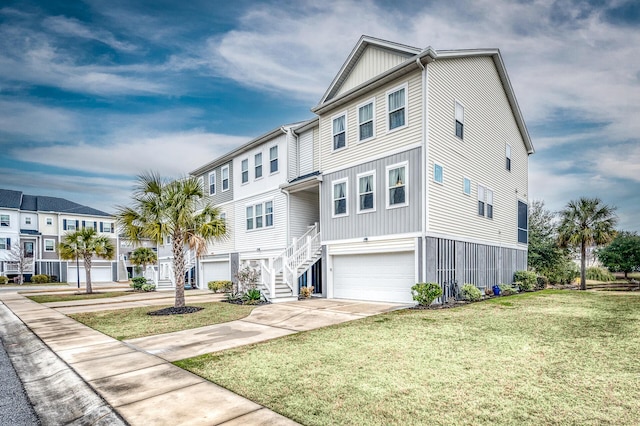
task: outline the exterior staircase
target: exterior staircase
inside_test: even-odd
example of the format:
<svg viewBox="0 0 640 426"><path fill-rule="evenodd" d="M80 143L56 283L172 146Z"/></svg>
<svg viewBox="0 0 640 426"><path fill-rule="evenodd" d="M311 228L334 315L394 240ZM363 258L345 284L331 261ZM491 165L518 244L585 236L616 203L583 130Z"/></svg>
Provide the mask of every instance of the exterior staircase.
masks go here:
<svg viewBox="0 0 640 426"><path fill-rule="evenodd" d="M273 258L261 261L260 266L261 277L260 286L265 298L273 303L297 300L298 296L298 278L310 268L322 255L319 227L317 223L309 227L304 235L297 239L281 253Z"/></svg>
<svg viewBox="0 0 640 426"><path fill-rule="evenodd" d="M158 278L155 283L157 291L168 290L173 290L176 288L175 277L172 261L171 263L170 261L169 266L168 278L162 277ZM185 273L192 269L196 264L196 256L194 251L190 249L185 252Z"/></svg>

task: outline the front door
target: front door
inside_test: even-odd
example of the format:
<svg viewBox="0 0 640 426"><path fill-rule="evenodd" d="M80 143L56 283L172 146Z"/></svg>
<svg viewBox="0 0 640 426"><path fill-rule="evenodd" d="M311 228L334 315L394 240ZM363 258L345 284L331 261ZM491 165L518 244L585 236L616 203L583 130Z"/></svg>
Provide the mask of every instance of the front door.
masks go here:
<svg viewBox="0 0 640 426"><path fill-rule="evenodd" d="M34 243L32 242L24 242L23 248L24 250L24 256L28 258L32 258L34 255Z"/></svg>

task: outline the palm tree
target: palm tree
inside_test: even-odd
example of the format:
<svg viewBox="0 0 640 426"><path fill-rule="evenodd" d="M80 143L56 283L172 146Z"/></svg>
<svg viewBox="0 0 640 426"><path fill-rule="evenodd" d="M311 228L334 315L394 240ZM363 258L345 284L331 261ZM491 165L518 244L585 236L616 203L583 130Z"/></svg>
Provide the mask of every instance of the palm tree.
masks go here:
<svg viewBox="0 0 640 426"><path fill-rule="evenodd" d="M157 256L155 252L151 249L147 247L139 247L134 250L131 254L129 259L132 264L141 267L143 272L143 277L146 272L147 265L157 262Z"/></svg>
<svg viewBox="0 0 640 426"><path fill-rule="evenodd" d="M566 205L565 209L560 212L561 220L558 230L558 241L561 247L580 248L581 256L581 290L586 290L586 250L588 246L608 244L616 235L615 227L618 220L615 214L616 208L604 205L600 199L583 197L578 200L572 200Z"/></svg>
<svg viewBox="0 0 640 426"><path fill-rule="evenodd" d="M94 228L83 228L64 235L60 244L58 245L61 258L65 260L71 260L80 258L83 259L86 276L86 293L92 293L91 270L92 258L95 256L110 260L114 258L115 247L109 238L98 234Z"/></svg>
<svg viewBox="0 0 640 426"><path fill-rule="evenodd" d="M180 180L166 181L157 174L150 172L139 176L132 197L133 203L132 207L119 207L116 215L125 237L135 242L143 238L149 238L159 244L168 236L172 240L173 268L176 288L175 295L175 308L185 307L184 292L185 268L185 245L194 250L198 256L206 252L208 242L226 237L225 221L220 218L219 210L206 201L202 185L196 177L188 177Z"/></svg>

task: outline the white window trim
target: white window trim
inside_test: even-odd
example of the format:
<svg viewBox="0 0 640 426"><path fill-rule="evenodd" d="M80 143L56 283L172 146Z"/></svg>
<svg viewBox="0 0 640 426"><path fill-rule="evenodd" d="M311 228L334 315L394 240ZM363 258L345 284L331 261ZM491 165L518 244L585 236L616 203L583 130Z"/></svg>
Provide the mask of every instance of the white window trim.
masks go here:
<svg viewBox="0 0 640 426"><path fill-rule="evenodd" d="M406 82L389 90L385 94L385 125L387 133L394 132L408 127L409 123L409 118L408 95L408 82ZM389 129L389 113L390 115L389 106L389 98L388 100L390 94L400 90L404 88L405 90L405 125L401 126L391 129Z"/></svg>
<svg viewBox="0 0 640 426"><path fill-rule="evenodd" d="M263 179L264 175L264 154L261 152L254 154L254 168L253 166L254 172L254 181L260 180ZM256 177L256 170L259 164L261 171L261 175L258 177ZM260 155L260 163L258 164L256 161L256 157L259 153Z"/></svg>
<svg viewBox="0 0 640 426"><path fill-rule="evenodd" d="M467 196L471 196L472 190L472 183L471 179L466 176L463 176L463 183L462 187L463 191L463 194ZM469 191L468 194L465 190L465 180L469 181Z"/></svg>
<svg viewBox="0 0 640 426"><path fill-rule="evenodd" d="M348 127L348 120L347 111L343 111L331 117L331 131L332 139L331 137L332 152L338 152L343 150L348 147L348 138L349 134ZM344 147L336 149L334 147L334 138L335 134L333 132L333 123L335 119L342 117L343 115L345 119L345 143Z"/></svg>
<svg viewBox="0 0 640 426"><path fill-rule="evenodd" d="M345 217L349 215L349 189L348 178L341 178L343 179L338 179L331 182L331 198L332 214L332 218L336 218ZM334 191L335 189L335 184L345 183L345 213L339 214L335 214L335 200L336 202L335 195Z"/></svg>
<svg viewBox="0 0 640 426"><path fill-rule="evenodd" d="M460 101L459 100L454 98L453 123L453 135L458 139L462 141L464 140L465 132L465 122L466 108L464 104ZM456 104L458 104L462 107L463 113L462 121L461 123L463 127L462 130L462 137L459 137L456 133L456 124L457 120L456 115Z"/></svg>
<svg viewBox="0 0 640 426"><path fill-rule="evenodd" d="M280 160L279 162L280 156L280 152L279 145L277 144L271 145L273 146L268 147L269 157L269 161L268 166L269 164L269 175L274 175L280 172ZM271 160L272 162L271 155L271 149L274 147L278 148L277 149L277 154L276 158L278 166L277 170L275 172L271 172ZM264 175L264 168L263 170L263 177Z"/></svg>
<svg viewBox="0 0 640 426"><path fill-rule="evenodd" d="M208 174L208 179L209 187L207 193L208 191L209 195L215 195L217 191L217 187L216 176L215 170ZM214 190L212 193L210 189L211 187L211 177L213 177L213 182Z"/></svg>
<svg viewBox="0 0 640 426"><path fill-rule="evenodd" d="M241 180L241 185L245 185L249 183L249 172L250 168L249 161L249 157L240 160L240 173L241 177L240 182ZM247 168L243 171L242 165L245 160L246 162ZM247 179L245 182L243 179L243 175L246 171Z"/></svg>
<svg viewBox="0 0 640 426"><path fill-rule="evenodd" d="M385 188L386 208L388 209L399 208L409 206L409 165L407 160L403 162L390 165L385 167ZM389 192L389 171L392 169L399 168L401 167L405 167L405 202L402 204L398 204L390 205Z"/></svg>
<svg viewBox="0 0 640 426"><path fill-rule="evenodd" d="M494 216L493 208L495 205L495 191L491 188L487 186L482 184L477 185L478 188L483 187L483 199L481 200L479 196L479 188L478 191L478 201L482 201L484 204L484 214L481 216L490 220L493 220ZM492 195L492 203L490 204L492 207L492 217L488 217L488 207L489 203L487 201L487 194L488 190ZM476 203L476 215L480 216L477 211L478 207Z"/></svg>
<svg viewBox="0 0 640 426"><path fill-rule="evenodd" d="M372 170L366 172L360 173L356 175L357 195L357 214L364 214L371 213L376 211L376 189L377 184L376 175L376 170ZM373 189L372 193L373 199L373 209L361 210L360 205L360 183L359 185L360 178L365 176L373 176Z"/></svg>
<svg viewBox="0 0 640 426"><path fill-rule="evenodd" d="M376 138L376 101L375 103L376 98L374 97L363 102L356 106L357 124L357 143L363 143L372 140ZM360 124L361 126L360 120L359 109L364 106L369 104L373 104L372 113L372 126L373 132L371 137L364 139L360 140Z"/></svg>
<svg viewBox="0 0 640 426"><path fill-rule="evenodd" d="M221 168L221 192L225 192L229 190L231 186L230 178L231 180L231 178L229 170L229 165L226 165ZM225 168L227 171L227 176L228 188L224 190L224 172Z"/></svg>
<svg viewBox="0 0 640 426"><path fill-rule="evenodd" d="M52 226L53 224L53 218L51 217L46 217L45 222L46 225L48 226Z"/></svg>
<svg viewBox="0 0 640 426"><path fill-rule="evenodd" d="M444 174L444 166L440 163L434 162L433 173L432 177L434 182L439 185L444 185L444 179L445 181ZM436 180L436 173L435 175L436 166L440 167L442 171L442 182Z"/></svg>
<svg viewBox="0 0 640 426"><path fill-rule="evenodd" d="M7 225L1 225L4 227L11 227L11 215L7 215L3 214L4 215L0 215L0 216L4 216L8 219L6 219Z"/></svg>
<svg viewBox="0 0 640 426"><path fill-rule="evenodd" d="M44 239L43 245L44 251L45 252L50 253L54 253L56 252L55 241L54 239ZM50 241L53 243L53 248L52 250L48 250L47 247L47 242Z"/></svg>
<svg viewBox="0 0 640 426"><path fill-rule="evenodd" d="M252 202L244 204L245 223L244 228L246 232L254 232L263 230L267 229L271 229L275 227L275 203L273 198L270 198ZM272 214L273 218L272 224L268 226L266 224L266 203L271 202L273 210L271 214ZM256 205L262 205L262 219L263 217L262 226L259 228L256 227ZM253 229L247 229L247 220L246 213L247 207L252 207L253 217Z"/></svg>

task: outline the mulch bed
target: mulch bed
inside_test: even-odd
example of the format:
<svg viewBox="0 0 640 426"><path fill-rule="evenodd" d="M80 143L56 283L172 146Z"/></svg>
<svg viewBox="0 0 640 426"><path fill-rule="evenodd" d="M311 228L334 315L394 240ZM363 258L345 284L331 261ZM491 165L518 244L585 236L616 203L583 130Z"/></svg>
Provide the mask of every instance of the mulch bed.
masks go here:
<svg viewBox="0 0 640 426"><path fill-rule="evenodd" d="M244 303L242 299L234 299L232 300L226 299L221 301L221 302L239 305L247 305L258 306L270 304L270 302L263 300L261 300L257 303L248 304L250 303Z"/></svg>
<svg viewBox="0 0 640 426"><path fill-rule="evenodd" d="M147 315L158 316L174 315L195 313L205 308L199 307L186 306L184 307L170 307L162 309L156 311L148 312Z"/></svg>

